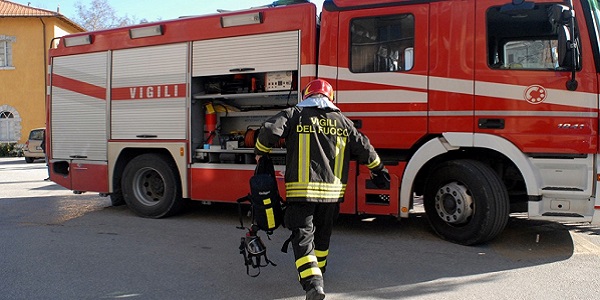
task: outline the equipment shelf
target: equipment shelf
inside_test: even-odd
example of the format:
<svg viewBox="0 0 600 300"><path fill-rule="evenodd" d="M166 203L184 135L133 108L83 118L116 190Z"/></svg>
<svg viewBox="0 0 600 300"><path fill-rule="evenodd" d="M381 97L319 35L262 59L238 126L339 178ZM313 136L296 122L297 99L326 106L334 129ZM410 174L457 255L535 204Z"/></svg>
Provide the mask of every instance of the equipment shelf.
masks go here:
<svg viewBox="0 0 600 300"><path fill-rule="evenodd" d="M260 98L267 98L280 96L278 97L297 96L297 91L274 91L272 92L268 92L246 93L219 94L197 94L192 97L197 100L206 99L237 99Z"/></svg>

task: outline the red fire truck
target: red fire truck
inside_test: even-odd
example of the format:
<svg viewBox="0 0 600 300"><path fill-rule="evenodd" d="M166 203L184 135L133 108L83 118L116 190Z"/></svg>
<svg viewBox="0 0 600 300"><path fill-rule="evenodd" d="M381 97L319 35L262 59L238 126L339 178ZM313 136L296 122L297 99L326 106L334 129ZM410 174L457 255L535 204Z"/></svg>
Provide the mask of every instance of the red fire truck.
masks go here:
<svg viewBox="0 0 600 300"><path fill-rule="evenodd" d="M421 199L432 228L444 239L467 245L489 241L503 231L511 212L526 213L529 219L600 223L598 114L600 74L600 6L596 0L430 0L326 0L318 17L316 6L306 2L267 6L64 36L51 51L47 105L49 157L52 181L76 192L90 191L110 195L113 205L126 203L131 210L142 217L159 218L177 213L184 199L212 202L232 202L249 192L248 181L256 166L252 149L262 122L282 109L299 103L301 88L315 77L328 80L336 90L336 105L369 137L391 174L390 186L380 190L371 183L368 170L352 162L349 184L341 209L342 213L409 217L416 199ZM286 150L284 140L272 153L281 184Z"/></svg>

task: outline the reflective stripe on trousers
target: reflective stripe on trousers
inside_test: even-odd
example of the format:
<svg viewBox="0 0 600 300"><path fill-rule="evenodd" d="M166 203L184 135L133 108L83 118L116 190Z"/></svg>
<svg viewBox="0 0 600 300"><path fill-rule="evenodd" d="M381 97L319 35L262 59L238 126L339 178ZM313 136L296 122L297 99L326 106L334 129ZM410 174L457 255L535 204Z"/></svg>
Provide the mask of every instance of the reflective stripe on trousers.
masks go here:
<svg viewBox="0 0 600 300"><path fill-rule="evenodd" d="M321 271L321 273L324 273L326 268L327 262L327 258L329 250L319 250L315 249L314 252L317 259L317 264Z"/></svg>
<svg viewBox="0 0 600 300"><path fill-rule="evenodd" d="M313 255L307 255L296 260L296 267L298 271L300 280L306 279L311 276L322 276L321 271L317 265L317 257Z"/></svg>

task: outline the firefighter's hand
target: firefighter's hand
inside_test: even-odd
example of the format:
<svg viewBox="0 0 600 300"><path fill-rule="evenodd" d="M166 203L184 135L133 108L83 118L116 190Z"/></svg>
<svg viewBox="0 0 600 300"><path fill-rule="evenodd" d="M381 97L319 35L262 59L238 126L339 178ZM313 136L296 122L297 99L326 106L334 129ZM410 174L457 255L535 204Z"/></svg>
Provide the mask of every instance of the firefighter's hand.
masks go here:
<svg viewBox="0 0 600 300"><path fill-rule="evenodd" d="M378 188L382 189L387 187L390 181L390 176L387 169L385 168L382 169L378 171L372 171L371 174L371 180L377 187Z"/></svg>
<svg viewBox="0 0 600 300"><path fill-rule="evenodd" d="M256 162L257 164L258 162L262 156L263 155L257 155L255 156Z"/></svg>

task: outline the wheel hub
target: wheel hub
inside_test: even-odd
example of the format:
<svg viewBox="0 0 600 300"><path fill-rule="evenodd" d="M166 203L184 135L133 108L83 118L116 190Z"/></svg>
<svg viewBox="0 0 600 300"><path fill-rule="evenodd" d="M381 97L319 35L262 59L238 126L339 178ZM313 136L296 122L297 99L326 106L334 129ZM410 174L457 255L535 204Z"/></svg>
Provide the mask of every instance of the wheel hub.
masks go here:
<svg viewBox="0 0 600 300"><path fill-rule="evenodd" d="M134 192L136 195L137 199L145 205L149 206L156 205L164 196L165 187L164 178L155 170L151 168L142 168L135 174L134 181Z"/></svg>
<svg viewBox="0 0 600 300"><path fill-rule="evenodd" d="M465 186L455 182L451 182L441 187L435 195L435 208L439 217L448 223L457 224L465 223L473 213L472 203L473 204L472 198Z"/></svg>

